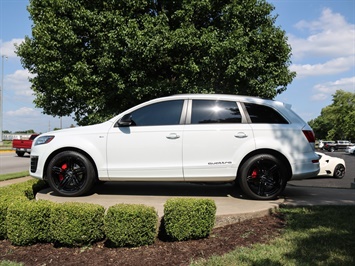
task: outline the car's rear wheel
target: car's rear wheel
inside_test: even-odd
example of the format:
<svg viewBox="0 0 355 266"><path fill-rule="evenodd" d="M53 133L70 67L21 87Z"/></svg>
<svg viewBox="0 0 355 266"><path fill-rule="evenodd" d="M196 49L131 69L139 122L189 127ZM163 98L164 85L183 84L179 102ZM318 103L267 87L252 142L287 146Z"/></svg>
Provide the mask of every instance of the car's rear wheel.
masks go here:
<svg viewBox="0 0 355 266"><path fill-rule="evenodd" d="M286 185L288 173L287 169L281 160L272 155L266 154L259 154L261 155L256 155L248 159L241 167L238 177L239 184L241 188L245 195L252 199L263 200L268 200L277 198L283 191Z"/></svg>
<svg viewBox="0 0 355 266"><path fill-rule="evenodd" d="M63 151L58 154L52 158L48 165L47 170L47 179L48 183L53 190L59 194L65 196L80 196L85 194L89 192L93 185L95 179L95 171L93 166L90 160L84 155L78 152L74 151Z"/></svg>
<svg viewBox="0 0 355 266"><path fill-rule="evenodd" d="M25 152L20 151L16 151L16 153L18 156L19 157L23 157L25 153Z"/></svg>
<svg viewBox="0 0 355 266"><path fill-rule="evenodd" d="M333 177L335 178L342 179L345 175L345 166L342 164L338 164L337 166L336 164L336 168L335 166Z"/></svg>

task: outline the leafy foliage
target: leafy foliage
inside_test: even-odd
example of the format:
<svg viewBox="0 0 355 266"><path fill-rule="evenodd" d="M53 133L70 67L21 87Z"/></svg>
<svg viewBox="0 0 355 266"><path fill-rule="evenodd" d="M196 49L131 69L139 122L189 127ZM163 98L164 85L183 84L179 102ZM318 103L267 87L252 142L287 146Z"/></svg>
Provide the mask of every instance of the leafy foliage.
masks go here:
<svg viewBox="0 0 355 266"><path fill-rule="evenodd" d="M62 204L54 205L50 215L50 233L55 242L59 243L66 246L79 246L92 243L100 240L104 238L103 223L105 208L99 205L86 203L68 202Z"/></svg>
<svg viewBox="0 0 355 266"><path fill-rule="evenodd" d="M6 221L7 225L7 236L13 245L28 245L33 244L39 242L50 242L51 240L49 228L50 225L49 220L51 209L54 203L47 201L25 201L10 205L7 211Z"/></svg>
<svg viewBox="0 0 355 266"><path fill-rule="evenodd" d="M25 182L4 187L0 187L0 239L7 238L7 228L6 224L7 210L11 204L20 204L29 200L33 200L36 193L47 186L45 182L33 179Z"/></svg>
<svg viewBox="0 0 355 266"><path fill-rule="evenodd" d="M355 140L355 130L354 132L355 124L355 93L347 92L342 90L338 90L333 96L333 103L330 105L322 109L321 115L314 119L309 122L310 125L313 129L318 139L339 140L343 139L350 140Z"/></svg>
<svg viewBox="0 0 355 266"><path fill-rule="evenodd" d="M197 239L206 237L210 234L215 222L216 206L214 201L210 199L181 198L180 198L172 198L167 200L164 206L164 225L167 236L173 240L181 241L182 240Z"/></svg>
<svg viewBox="0 0 355 266"><path fill-rule="evenodd" d="M129 246L132 247L147 245L153 244L157 235L158 216L154 208L143 205L116 204L108 209L105 218L104 217L105 231L106 235L112 246L119 247Z"/></svg>
<svg viewBox="0 0 355 266"><path fill-rule="evenodd" d="M227 1L217 0L178 1L162 0L135 0L127 1L79 0L75 1L63 0L31 0L28 9L33 22L32 37L26 37L25 41L17 49L17 53L21 58L23 66L35 75L31 80L36 99L35 104L43 109L44 113L55 116L64 116L74 114L79 125L91 124L102 121L113 115L138 103L156 97L181 93L225 93L251 95L272 98L285 90L296 74L289 71L291 49L286 40L285 32L274 25L276 18L270 14L275 8L264 0Z"/></svg>

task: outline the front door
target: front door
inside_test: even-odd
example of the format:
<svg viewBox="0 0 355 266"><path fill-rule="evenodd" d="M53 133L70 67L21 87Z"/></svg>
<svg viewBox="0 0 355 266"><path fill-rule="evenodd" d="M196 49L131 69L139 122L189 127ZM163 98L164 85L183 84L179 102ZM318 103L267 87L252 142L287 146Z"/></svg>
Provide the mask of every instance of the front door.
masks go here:
<svg viewBox="0 0 355 266"><path fill-rule="evenodd" d="M182 165L182 130L183 126L180 123L184 100L175 100L156 103L139 108L131 113L132 125L123 127L117 126L113 127L108 134L107 147L107 163L109 178L113 180L118 178L122 180L148 181L166 179L177 181L183 180Z"/></svg>

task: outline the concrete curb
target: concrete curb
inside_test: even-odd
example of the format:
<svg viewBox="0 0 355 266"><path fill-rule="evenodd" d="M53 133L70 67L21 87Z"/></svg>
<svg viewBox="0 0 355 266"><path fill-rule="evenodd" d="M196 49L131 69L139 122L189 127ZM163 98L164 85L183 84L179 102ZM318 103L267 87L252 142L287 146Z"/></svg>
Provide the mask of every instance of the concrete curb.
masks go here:
<svg viewBox="0 0 355 266"><path fill-rule="evenodd" d="M2 181L0 181L0 187L2 187L10 185L19 183L28 181L29 180L34 179L33 177L29 176L26 177L16 178L8 180Z"/></svg>
<svg viewBox="0 0 355 266"><path fill-rule="evenodd" d="M235 193L235 189L233 185L204 185L180 183L174 183L170 184L164 183L153 184L149 183L117 182L108 182L96 189L94 194L88 196L78 197L66 197L56 196L49 188L41 191L36 194L36 199L47 200L59 203L68 202L81 202L98 204L104 206L106 210L111 206L121 203L130 204L142 204L154 207L161 219L164 213L164 204L170 198L206 198L214 200L217 206L215 227L218 227L253 218L262 217L271 213L283 203L284 199L269 201L257 201L245 199Z"/></svg>

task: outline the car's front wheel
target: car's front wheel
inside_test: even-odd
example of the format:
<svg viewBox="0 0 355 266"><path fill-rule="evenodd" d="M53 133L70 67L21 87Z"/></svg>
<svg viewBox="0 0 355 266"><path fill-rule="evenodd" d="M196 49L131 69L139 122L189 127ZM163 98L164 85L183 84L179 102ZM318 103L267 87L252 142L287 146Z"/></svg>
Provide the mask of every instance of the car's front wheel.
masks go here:
<svg viewBox="0 0 355 266"><path fill-rule="evenodd" d="M252 199L263 200L268 200L277 198L281 194L285 188L287 181L288 172L282 161L276 157L272 155L268 154L259 154L261 155L256 155L248 159L241 167L238 177L239 184L242 190L248 197Z"/></svg>
<svg viewBox="0 0 355 266"><path fill-rule="evenodd" d="M59 194L65 196L80 196L85 194L89 192L92 187L95 180L95 171L93 166L90 160L84 155L78 152L74 151L63 151L54 156L49 163L47 169L47 179L48 183L53 190Z"/></svg>
<svg viewBox="0 0 355 266"><path fill-rule="evenodd" d="M345 175L345 166L342 164L338 164L337 166L336 164L336 168L335 166L333 177L335 178L342 179Z"/></svg>

